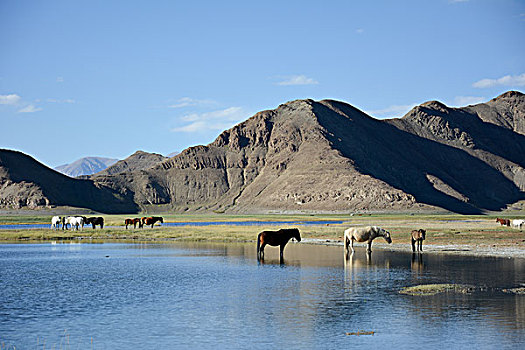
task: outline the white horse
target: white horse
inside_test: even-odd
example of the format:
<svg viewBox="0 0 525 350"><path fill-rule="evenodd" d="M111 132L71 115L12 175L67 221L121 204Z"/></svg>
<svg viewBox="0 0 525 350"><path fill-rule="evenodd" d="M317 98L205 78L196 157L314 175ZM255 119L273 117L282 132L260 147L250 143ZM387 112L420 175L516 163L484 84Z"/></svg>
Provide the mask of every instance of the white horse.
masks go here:
<svg viewBox="0 0 525 350"><path fill-rule="evenodd" d="M367 252L371 252L371 248L372 242L375 238L379 237L383 237L387 243L391 244L392 242L389 232L379 227L375 226L368 226L366 227L353 227L348 229L344 231L344 240L345 252L348 252L348 247L349 243L353 253L354 251L353 245L354 241L361 242L368 242Z"/></svg>
<svg viewBox="0 0 525 350"><path fill-rule="evenodd" d="M521 230L524 225L525 227L525 220L521 219L515 219L511 221L511 226L515 228L519 228Z"/></svg>
<svg viewBox="0 0 525 350"><path fill-rule="evenodd" d="M62 217L58 216L53 216L51 222L51 229L53 229L58 230L62 221Z"/></svg>
<svg viewBox="0 0 525 350"><path fill-rule="evenodd" d="M83 230L84 222L84 218L80 216L75 217L71 217L71 216L66 218L64 224L62 225L66 226L66 230L67 228L67 224L69 224L71 225L71 229L72 231L74 226L76 230L78 230L80 225L80 229Z"/></svg>

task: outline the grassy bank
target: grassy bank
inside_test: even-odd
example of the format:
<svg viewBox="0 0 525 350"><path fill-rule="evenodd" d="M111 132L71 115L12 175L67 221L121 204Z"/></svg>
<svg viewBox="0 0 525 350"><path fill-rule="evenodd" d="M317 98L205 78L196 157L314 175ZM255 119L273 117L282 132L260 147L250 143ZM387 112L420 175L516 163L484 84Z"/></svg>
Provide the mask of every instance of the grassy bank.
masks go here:
<svg viewBox="0 0 525 350"><path fill-rule="evenodd" d="M525 254L525 232L497 224L494 216L430 215L377 214L369 215L228 215L220 214L198 215L168 215L163 215L165 222L234 222L261 221L260 225L241 226L227 225L170 227L165 226L146 227L142 229L124 229L124 218L140 217L137 215L103 215L107 226L102 230L85 226L83 231L40 229L20 229L0 230L0 241L49 241L86 239L107 240L169 241L173 240L229 242L254 242L258 232L266 229L275 230L281 227L299 227L303 238L310 241L335 243L342 242L343 230L354 225L375 225L383 227L391 232L394 244L387 247L400 247L406 250L410 248L410 232L414 229L423 228L427 230L427 237L423 247L428 249L434 246L448 246L469 247L484 246L493 248L510 247ZM0 224L33 223L49 224L52 216L24 216L0 216ZM272 225L267 223L274 221L338 221L342 224L322 224L314 225L290 224ZM383 246L382 238L373 243L377 246Z"/></svg>

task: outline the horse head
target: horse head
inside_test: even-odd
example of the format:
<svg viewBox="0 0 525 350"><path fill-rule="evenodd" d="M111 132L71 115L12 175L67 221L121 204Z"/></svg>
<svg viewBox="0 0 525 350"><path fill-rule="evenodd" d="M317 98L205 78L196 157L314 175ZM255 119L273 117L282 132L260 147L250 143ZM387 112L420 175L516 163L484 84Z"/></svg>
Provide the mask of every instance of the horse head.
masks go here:
<svg viewBox="0 0 525 350"><path fill-rule="evenodd" d="M381 231L382 235L388 244L391 244L392 242L391 236L389 232L383 229L381 229Z"/></svg>
<svg viewBox="0 0 525 350"><path fill-rule="evenodd" d="M161 217L159 217L159 220L162 224L163 222L163 218Z"/></svg>
<svg viewBox="0 0 525 350"><path fill-rule="evenodd" d="M296 239L299 243L301 240L300 233L299 229L295 228L290 230L292 231L292 237Z"/></svg>
<svg viewBox="0 0 525 350"><path fill-rule="evenodd" d="M425 240L426 236L426 230L423 229L419 229L419 231L421 234L422 241L423 240Z"/></svg>

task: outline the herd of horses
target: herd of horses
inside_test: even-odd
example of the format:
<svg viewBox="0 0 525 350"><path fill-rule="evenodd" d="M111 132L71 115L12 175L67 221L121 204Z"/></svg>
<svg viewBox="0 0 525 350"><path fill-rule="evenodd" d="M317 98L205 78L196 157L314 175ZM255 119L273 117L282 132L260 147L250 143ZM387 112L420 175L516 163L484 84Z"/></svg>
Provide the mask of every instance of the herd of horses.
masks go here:
<svg viewBox="0 0 525 350"><path fill-rule="evenodd" d="M62 230L73 229L78 230L83 230L84 225L91 225L94 230L98 224L102 230L104 226L104 218L102 217L69 216L53 216L51 220L51 229L59 230L62 224ZM140 229L147 225L151 225L152 229L154 224L158 222L163 223L163 217L141 217L143 218L129 219L125 219L125 225L127 230L128 225L134 225L134 229L138 225Z"/></svg>
<svg viewBox="0 0 525 350"><path fill-rule="evenodd" d="M104 225L104 221L103 217L96 217L74 216L53 216L51 222L51 228L57 230L61 227L59 226L62 225L62 230L67 230L68 228L78 230L82 230L84 225L91 225L94 230L98 224L102 230Z"/></svg>
<svg viewBox="0 0 525 350"><path fill-rule="evenodd" d="M138 224L139 228L143 228L145 224L146 226L150 225L153 229L154 224L158 222L163 223L163 218L161 217L143 217L141 218L125 219L125 225L128 230L128 226L132 224L134 228L136 228Z"/></svg>
<svg viewBox="0 0 525 350"><path fill-rule="evenodd" d="M513 220L502 218L498 218L497 217L496 222L501 224L499 225L510 227L517 228L521 230L522 229L525 227L525 220L521 219L513 219Z"/></svg>

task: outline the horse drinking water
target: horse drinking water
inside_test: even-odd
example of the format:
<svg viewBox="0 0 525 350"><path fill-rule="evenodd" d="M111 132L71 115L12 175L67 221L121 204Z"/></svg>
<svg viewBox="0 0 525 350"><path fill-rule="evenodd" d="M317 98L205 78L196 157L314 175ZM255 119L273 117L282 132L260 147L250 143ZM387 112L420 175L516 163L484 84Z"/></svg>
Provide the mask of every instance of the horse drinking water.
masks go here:
<svg viewBox="0 0 525 350"><path fill-rule="evenodd" d="M417 229L419 230L413 230L411 233L411 239L412 251L415 252L416 250L416 244L417 246L417 250L421 252L422 252L422 243L424 239L425 241L426 230L422 229Z"/></svg>
<svg viewBox="0 0 525 350"><path fill-rule="evenodd" d="M263 231L258 234L257 241L257 259L264 259L264 249L266 245L276 246L280 246L280 261L283 262L283 252L286 245L291 238L295 238L299 242L301 241L300 232L296 227L292 229L281 229L277 231Z"/></svg>
<svg viewBox="0 0 525 350"><path fill-rule="evenodd" d="M368 242L367 252L371 252L371 248L372 242L375 238L379 237L383 237L387 243L391 244L392 242L389 232L379 227L375 226L369 226L365 227L355 227L349 228L344 231L344 240L345 252L348 252L348 246L350 245L352 252L355 252L353 247L354 241L359 242Z"/></svg>

